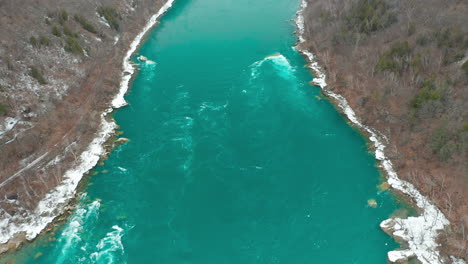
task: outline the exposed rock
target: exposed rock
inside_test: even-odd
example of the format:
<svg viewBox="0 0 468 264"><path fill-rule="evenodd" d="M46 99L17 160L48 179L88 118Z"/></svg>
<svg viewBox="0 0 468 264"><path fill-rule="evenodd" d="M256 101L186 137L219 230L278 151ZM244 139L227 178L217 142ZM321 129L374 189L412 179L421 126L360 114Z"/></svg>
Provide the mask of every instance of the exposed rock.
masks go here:
<svg viewBox="0 0 468 264"><path fill-rule="evenodd" d="M127 141L131 141L127 138L121 137L123 138L118 138L115 142L116 145L120 145L129 142Z"/></svg>
<svg viewBox="0 0 468 264"><path fill-rule="evenodd" d="M144 62L148 60L145 56L141 55L138 57L138 61L139 60Z"/></svg>

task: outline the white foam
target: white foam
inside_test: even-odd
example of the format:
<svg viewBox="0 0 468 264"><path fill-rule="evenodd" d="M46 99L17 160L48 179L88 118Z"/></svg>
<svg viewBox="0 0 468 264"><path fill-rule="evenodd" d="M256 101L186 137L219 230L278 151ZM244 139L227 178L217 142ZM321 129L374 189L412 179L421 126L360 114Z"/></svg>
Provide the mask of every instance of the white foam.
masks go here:
<svg viewBox="0 0 468 264"><path fill-rule="evenodd" d="M113 231L107 233L105 237L100 240L96 247L97 251L90 255L90 259L96 263L103 263L103 262L111 264L112 263L117 263L115 260L116 254L122 255L124 252L124 248L122 242L122 238L124 234L124 229L123 229L117 225L112 226Z"/></svg>
<svg viewBox="0 0 468 264"><path fill-rule="evenodd" d="M57 249L60 250L60 254L61 255L57 256L56 264L60 264L68 261L70 256L70 250L75 250L79 242L83 240L81 234L84 228L84 224L89 222L91 217L97 218L99 212L100 206L100 201L94 201L85 207L80 204L73 214L58 240ZM82 195L81 201L83 201L86 195Z"/></svg>
<svg viewBox="0 0 468 264"><path fill-rule="evenodd" d="M128 89L129 82L134 69L130 62L130 58L135 51L146 32L154 26L158 18L168 10L172 5L175 0L169 0L160 9L157 14L153 15L143 30L136 36L124 58L123 63L124 72L122 75L121 87L118 93L112 101L112 107L106 110L101 116L101 122L100 129L96 138L89 144L87 148L79 157L79 161L77 166L68 170L64 175L62 183L48 193L38 204L34 211L24 210L22 214L10 215L3 210L0 212L2 217L0 220L0 243L7 243L15 234L25 232L27 240L32 240L49 224L59 215L63 214L66 205L75 195L77 186L82 178L82 176L96 166L101 156L105 154L105 149L103 145L110 137L116 128L115 122L107 120L106 115L112 112L112 108L118 108L127 105L123 97Z"/></svg>
<svg viewBox="0 0 468 264"><path fill-rule="evenodd" d="M291 74L295 71L294 70L289 61L285 56L279 53L275 53L277 54L270 55L259 61L257 61L251 65L250 64L251 70L251 75L252 79L256 79L258 77L259 73L259 68L266 62L272 62L274 67L280 72L280 74L283 78L287 79L291 78Z"/></svg>
<svg viewBox="0 0 468 264"><path fill-rule="evenodd" d="M421 210L421 216L415 217L408 217L407 219L395 218L387 219L381 223L381 227L391 231L393 235L404 239L408 244L408 249L391 251L388 254L389 260L393 262L404 260L415 255L423 264L442 264L440 257L440 253L437 248L439 246L437 242L438 232L444 229L449 223L444 214L425 197L411 184L398 178L397 174L393 168L392 162L385 156L385 146L384 141L388 142L388 139L380 132L362 124L344 97L327 89L326 77L319 65L314 59L314 55L302 47L305 41L303 34L305 29L303 13L307 5L306 1L302 0L301 9L298 11L296 21L299 37L297 48L299 52L306 56L310 63L309 67L313 70L316 75L312 82L320 87L327 96L331 97L337 102L339 107L353 124L369 134L369 139L373 142L375 149L375 158L380 161L380 167L384 169L387 174L387 181L393 188L407 195L412 198Z"/></svg>
<svg viewBox="0 0 468 264"><path fill-rule="evenodd" d="M124 94L125 95L129 87L129 83L132 76L135 71L135 67L131 64L131 57L134 53L145 34L157 23L159 17L172 7L174 0L168 0L161 8L158 13L152 16L149 21L144 28L136 37L132 43L131 42L130 48L127 52L123 60L123 69L122 78L120 86L120 90L118 94L111 103L114 108L119 108L123 106L128 105L124 98Z"/></svg>

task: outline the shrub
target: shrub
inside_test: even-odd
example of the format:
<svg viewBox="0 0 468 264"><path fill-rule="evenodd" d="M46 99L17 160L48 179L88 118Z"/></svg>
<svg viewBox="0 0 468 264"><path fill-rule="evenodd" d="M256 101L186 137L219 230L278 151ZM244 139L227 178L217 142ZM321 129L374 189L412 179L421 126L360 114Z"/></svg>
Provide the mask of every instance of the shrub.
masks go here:
<svg viewBox="0 0 468 264"><path fill-rule="evenodd" d="M410 54L412 50L407 41L398 41L393 44L391 48L388 52L390 56L399 57L401 58Z"/></svg>
<svg viewBox="0 0 468 264"><path fill-rule="evenodd" d="M39 42L37 38L33 36L31 36L30 39L30 43L33 47L37 47L39 46Z"/></svg>
<svg viewBox="0 0 468 264"><path fill-rule="evenodd" d="M52 34L58 37L62 37L60 36L62 35L58 27L56 26L55 25L52 29Z"/></svg>
<svg viewBox="0 0 468 264"><path fill-rule="evenodd" d="M30 69L30 73L32 77L36 79L39 83L39 84L43 85L47 83L44 78L40 71L34 66L31 66Z"/></svg>
<svg viewBox="0 0 468 264"><path fill-rule="evenodd" d="M447 28L444 30L436 31L434 34L434 38L436 39L438 47L452 48L455 47L462 46L464 42L464 34L461 30L460 28L456 27L452 28Z"/></svg>
<svg viewBox="0 0 468 264"><path fill-rule="evenodd" d="M30 44L34 47L46 46L50 46L52 42L51 43L50 39L43 35L41 35L37 38L33 36L30 37Z"/></svg>
<svg viewBox="0 0 468 264"><path fill-rule="evenodd" d="M326 22L332 20L332 14L328 11L324 11L320 12L320 19L324 22Z"/></svg>
<svg viewBox="0 0 468 264"><path fill-rule="evenodd" d="M6 106L0 103L0 116L2 116L6 114L7 112L8 114L8 110Z"/></svg>
<svg viewBox="0 0 468 264"><path fill-rule="evenodd" d="M376 70L379 71L385 71L398 72L401 70L399 65L397 61L396 61L392 58L384 54L380 56L378 62L376 66Z"/></svg>
<svg viewBox="0 0 468 264"><path fill-rule="evenodd" d="M408 28L407 32L408 36L412 36L416 31L415 25L412 23L411 23Z"/></svg>
<svg viewBox="0 0 468 264"><path fill-rule="evenodd" d="M448 142L440 148L437 153L439 159L443 161L445 161L449 160L457 149L457 145L452 142Z"/></svg>
<svg viewBox="0 0 468 264"><path fill-rule="evenodd" d="M8 70L13 71L14 69L14 67L10 59L8 58L6 58L6 66Z"/></svg>
<svg viewBox="0 0 468 264"><path fill-rule="evenodd" d="M116 10L115 9L115 8L108 6L99 6L97 10L98 14L106 20L111 27L112 28L116 30L119 30L120 25L118 24L117 19L121 17L120 16Z"/></svg>
<svg viewBox="0 0 468 264"><path fill-rule="evenodd" d="M401 42L400 41L394 43L389 50L385 52L380 56L376 66L376 71L389 71L397 73L401 73L408 65L408 58L412 51L412 49L409 45L407 41Z"/></svg>
<svg viewBox="0 0 468 264"><path fill-rule="evenodd" d="M420 108L424 103L431 101L436 101L441 99L443 90L442 88L437 88L435 82L434 78L429 78L423 82L422 87L418 92L417 96L411 101L411 106L416 109Z"/></svg>
<svg viewBox="0 0 468 264"><path fill-rule="evenodd" d="M51 44L51 40L45 36L43 35L42 34L39 38L39 44L42 46L50 46Z"/></svg>
<svg viewBox="0 0 468 264"><path fill-rule="evenodd" d="M338 31L333 35L333 39L331 40L335 43L333 44L349 43L353 43L355 40L355 33L351 31L347 28L342 28L342 29Z"/></svg>
<svg viewBox="0 0 468 264"><path fill-rule="evenodd" d="M83 54L83 49L79 43L77 39L71 36L68 36L66 42L64 49L68 52L81 55Z"/></svg>
<svg viewBox="0 0 468 264"><path fill-rule="evenodd" d="M355 30L362 33L368 34L385 28L397 21L397 17L395 13L390 11L390 7L385 0L358 0L353 6L350 11L349 15L345 17L345 22L347 27L352 30Z"/></svg>
<svg viewBox="0 0 468 264"><path fill-rule="evenodd" d="M411 67L418 71L420 71L422 68L422 64L421 59L422 61L422 57L421 53L417 53L412 59L410 65L411 63Z"/></svg>
<svg viewBox="0 0 468 264"><path fill-rule="evenodd" d="M97 34L97 31L92 24L89 23L84 17L79 15L75 15L74 17L77 22L82 26L82 28L92 33Z"/></svg>
<svg viewBox="0 0 468 264"><path fill-rule="evenodd" d="M61 10L58 16L59 22L59 23L63 25L64 23L64 22L68 21L68 14L66 10L62 10L62 12Z"/></svg>
<svg viewBox="0 0 468 264"><path fill-rule="evenodd" d="M432 151L435 152L436 152L442 148L449 140L451 136L448 130L444 127L440 127L434 130L431 137L431 142L430 146Z"/></svg>
<svg viewBox="0 0 468 264"><path fill-rule="evenodd" d="M465 33L461 29L457 27L447 28L442 30L434 31L433 36L436 42L438 47L442 49L444 55L443 62L444 66L460 60L464 58L468 42L468 38L465 38Z"/></svg>
<svg viewBox="0 0 468 264"><path fill-rule="evenodd" d="M451 140L454 136L446 127L442 126L437 128L433 131L430 141L430 146L433 153L437 154L440 160L445 161L449 159L457 149L457 146Z"/></svg>
<svg viewBox="0 0 468 264"><path fill-rule="evenodd" d="M70 37L74 37L78 36L66 25L63 25L63 34Z"/></svg>
<svg viewBox="0 0 468 264"><path fill-rule="evenodd" d="M441 91L440 89L432 90L426 87L421 89L420 89L417 96L411 101L411 105L415 108L419 108L424 102L431 101L439 100L441 97Z"/></svg>
<svg viewBox="0 0 468 264"><path fill-rule="evenodd" d="M431 41L430 37L426 34L421 34L417 37L416 42L417 44L421 46L425 46L431 42Z"/></svg>

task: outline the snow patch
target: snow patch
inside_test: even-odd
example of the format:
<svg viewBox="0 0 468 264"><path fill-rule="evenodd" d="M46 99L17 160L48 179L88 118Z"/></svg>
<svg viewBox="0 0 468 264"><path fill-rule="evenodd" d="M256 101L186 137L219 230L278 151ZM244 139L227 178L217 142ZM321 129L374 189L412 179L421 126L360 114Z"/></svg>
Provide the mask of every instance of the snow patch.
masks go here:
<svg viewBox="0 0 468 264"><path fill-rule="evenodd" d="M102 24L110 28L111 27L107 21L107 20L102 17L98 12L96 12L97 18L98 16L98 21Z"/></svg>
<svg viewBox="0 0 468 264"><path fill-rule="evenodd" d="M0 137L1 139L3 135L9 131L14 128L14 127L18 122L19 120L15 118L11 117L6 117L2 123L0 123Z"/></svg>

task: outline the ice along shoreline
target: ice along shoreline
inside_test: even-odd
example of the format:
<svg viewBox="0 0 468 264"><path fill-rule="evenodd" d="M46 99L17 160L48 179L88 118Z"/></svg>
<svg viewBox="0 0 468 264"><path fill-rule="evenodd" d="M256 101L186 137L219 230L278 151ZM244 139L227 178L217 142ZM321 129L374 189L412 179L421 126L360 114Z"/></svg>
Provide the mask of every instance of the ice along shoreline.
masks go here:
<svg viewBox="0 0 468 264"><path fill-rule="evenodd" d="M361 123L353 110L349 105L346 98L329 90L326 81L326 76L315 59L313 54L304 47L305 41L305 20L303 14L307 6L306 0L302 0L295 21L297 29L298 41L296 48L306 58L309 63L308 67L313 71L314 75L313 83L321 88L324 94L331 99L344 114L351 123L365 133L373 144L375 151L375 157L379 162L379 167L384 170L387 177L388 184L394 189L409 197L420 210L420 216L414 217L409 217L405 219L399 218L391 218L383 221L380 225L381 228L395 238L401 239L407 243L407 248L388 252L388 260L391 262L400 262L415 257L424 264L442 264L441 255L437 248L438 247L437 238L440 231L450 224L442 212L427 198L422 195L411 183L401 180L393 168L392 162L385 156L385 142L389 145L389 140L385 135L378 131ZM453 264L461 264L466 263L462 260L458 260L452 257Z"/></svg>
<svg viewBox="0 0 468 264"><path fill-rule="evenodd" d="M53 224L55 219L65 213L67 205L72 201L76 194L76 190L83 176L95 167L98 163L101 157L107 154L104 144L113 136L117 125L110 115L114 110L127 105L124 97L129 88L130 82L136 70L131 62L131 58L134 54L145 36L157 23L160 17L171 8L175 0L168 0L162 6L157 13L150 18L141 32L135 37L130 46L123 59L123 68L121 76L120 89L112 101L110 107L105 110L101 115L101 123L97 135L79 157L80 161L78 165L66 171L63 177L64 179L59 185L52 190L39 202L37 207L26 215L20 216L13 216L0 220L0 245L6 245L14 239L20 237L20 234L24 234L26 240L32 241L51 224ZM54 162L58 162L57 158Z"/></svg>

